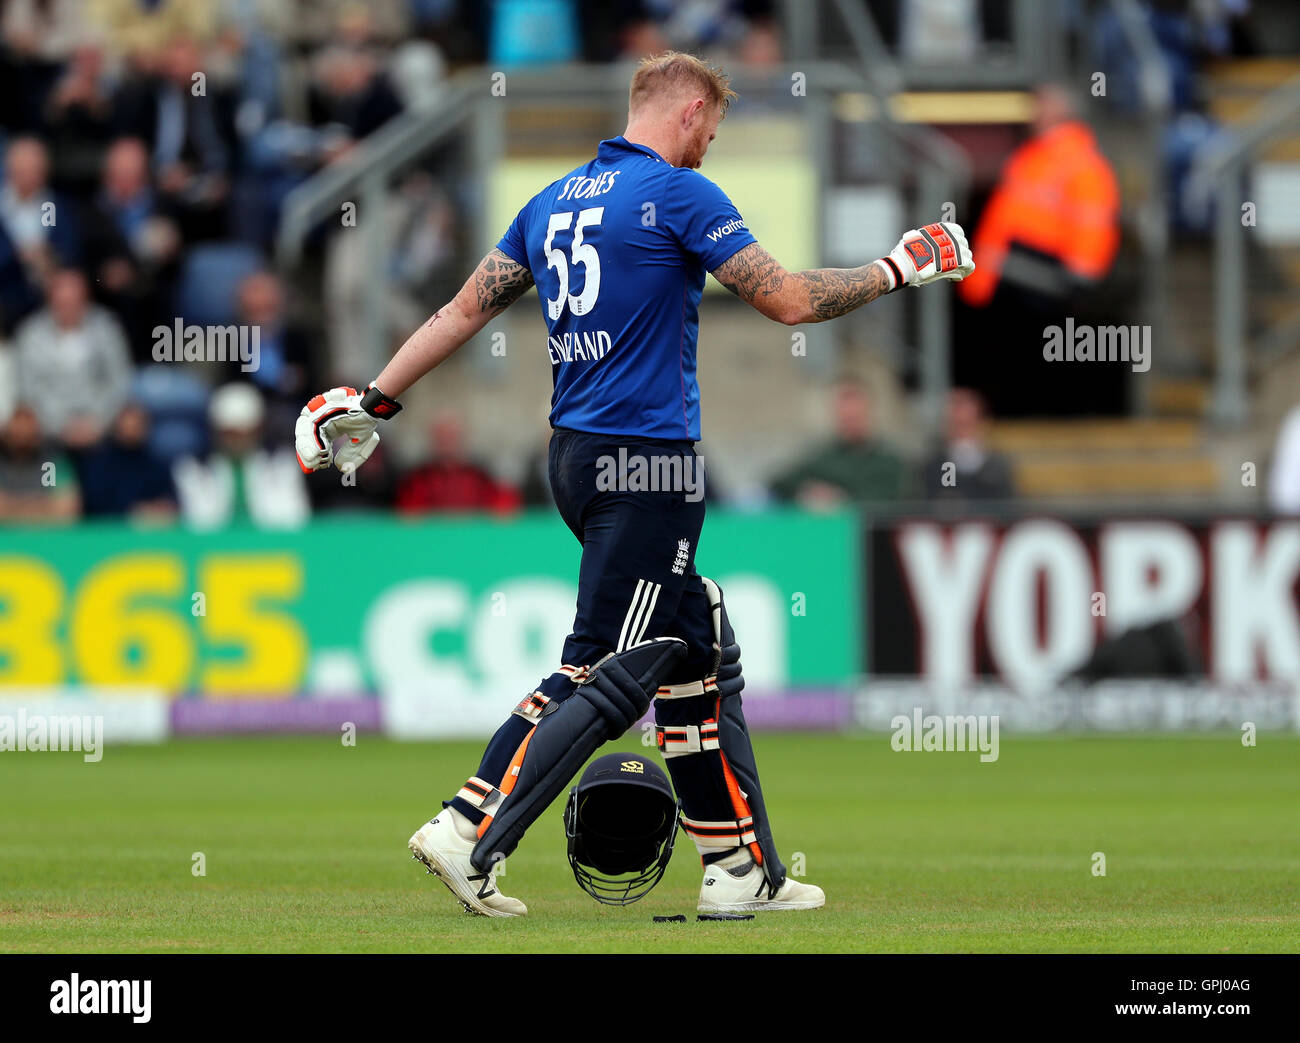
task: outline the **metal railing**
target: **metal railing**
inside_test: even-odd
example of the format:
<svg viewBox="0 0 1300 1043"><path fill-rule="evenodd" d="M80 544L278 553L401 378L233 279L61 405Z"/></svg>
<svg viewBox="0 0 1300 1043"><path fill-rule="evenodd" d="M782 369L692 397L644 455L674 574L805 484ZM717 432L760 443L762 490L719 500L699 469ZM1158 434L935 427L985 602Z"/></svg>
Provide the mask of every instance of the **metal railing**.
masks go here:
<svg viewBox="0 0 1300 1043"><path fill-rule="evenodd" d="M882 129L917 159L917 196L911 216L918 225L938 218L945 204L964 203L969 190L970 170L965 155L947 138L925 126L911 125L894 119L892 97L906 84L903 69L888 50L874 22L862 5L851 0L832 0L831 6L841 20L856 53L859 65L850 72L857 81L856 89L869 91ZM951 326L950 284L944 284L918 315L920 418L927 427L937 424L942 415L944 398L951 384L950 350ZM796 6L806 13L817 5L787 5L788 9Z"/></svg>
<svg viewBox="0 0 1300 1043"><path fill-rule="evenodd" d="M1212 193L1215 209L1215 228L1213 273L1215 289L1214 323L1216 364L1213 416L1223 426L1241 426L1248 414L1248 384L1252 360L1264 361L1300 343L1300 307L1273 323L1252 343L1248 327L1246 244L1247 226L1242 217L1242 206L1246 200L1245 177L1249 168L1279 136L1300 130L1300 75L1286 82L1269 95L1257 120L1236 132L1233 144L1207 157L1195 174L1201 193Z"/></svg>
<svg viewBox="0 0 1300 1043"><path fill-rule="evenodd" d="M1137 0L1106 0L1138 65L1137 83L1140 105L1139 117L1141 161L1149 177L1134 213L1138 243L1143 262L1140 268L1138 294L1140 321L1152 331L1154 354L1163 358L1168 326L1167 318L1168 286L1166 259L1170 250L1168 201L1159 173L1162 167L1162 135L1172 107L1172 88L1168 67L1147 17ZM1150 385L1147 381L1131 381L1129 405L1132 412L1140 414L1150 412L1145 393Z"/></svg>
<svg viewBox="0 0 1300 1043"><path fill-rule="evenodd" d="M297 266L308 237L322 222L339 215L343 202L355 202L358 213L368 219L357 220L356 232L362 239L366 270L377 275L367 281L362 303L362 322L366 343L358 349L375 373L381 368L385 331L385 295L388 291L382 276L391 252L387 222L380 220L392 174L463 127L472 112L478 91L467 82L453 84L436 113L403 112L372 134L341 160L324 168L295 189L286 198L276 241L276 261L283 269Z"/></svg>
<svg viewBox="0 0 1300 1043"><path fill-rule="evenodd" d="M782 0L780 8L788 53L796 60L841 58L847 52L868 63L872 73L889 92L910 89L1014 89L1061 73L1064 41L1060 28L1064 5L1054 0L1011 0L1008 12L1009 38L1004 47L981 39L973 62L919 59L904 54L901 45L891 49L865 0ZM840 38L833 29L837 20L848 38ZM896 0L900 13L905 16L907 0Z"/></svg>

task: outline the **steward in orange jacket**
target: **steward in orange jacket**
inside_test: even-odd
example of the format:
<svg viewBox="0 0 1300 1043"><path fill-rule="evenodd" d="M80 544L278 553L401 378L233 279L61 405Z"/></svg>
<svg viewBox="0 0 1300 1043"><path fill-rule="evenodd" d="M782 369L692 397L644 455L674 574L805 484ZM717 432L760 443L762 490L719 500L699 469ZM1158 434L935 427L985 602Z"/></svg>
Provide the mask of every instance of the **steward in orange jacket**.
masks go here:
<svg viewBox="0 0 1300 1043"><path fill-rule="evenodd" d="M1013 244L1055 260L1081 283L1097 282L1109 272L1120 243L1118 186L1111 165L1098 149L1091 130L1079 120L1066 119L1051 126L1018 148L1009 158L999 182L982 215L971 244L980 266L956 287L962 300L972 307L987 307L1004 275L1004 265ZM1008 270L1009 281L1021 281Z"/></svg>

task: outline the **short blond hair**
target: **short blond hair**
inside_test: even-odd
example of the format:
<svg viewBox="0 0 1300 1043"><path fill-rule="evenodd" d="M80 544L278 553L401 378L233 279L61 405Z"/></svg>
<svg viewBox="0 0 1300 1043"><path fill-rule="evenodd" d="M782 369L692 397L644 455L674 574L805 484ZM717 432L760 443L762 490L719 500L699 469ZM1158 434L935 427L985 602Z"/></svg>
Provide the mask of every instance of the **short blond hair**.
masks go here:
<svg viewBox="0 0 1300 1043"><path fill-rule="evenodd" d="M730 103L738 95L729 86L729 76L720 68L711 66L693 55L681 52L669 51L641 59L631 82L629 97L629 111L635 113L655 95L694 87L702 90L705 96L721 109L724 116Z"/></svg>

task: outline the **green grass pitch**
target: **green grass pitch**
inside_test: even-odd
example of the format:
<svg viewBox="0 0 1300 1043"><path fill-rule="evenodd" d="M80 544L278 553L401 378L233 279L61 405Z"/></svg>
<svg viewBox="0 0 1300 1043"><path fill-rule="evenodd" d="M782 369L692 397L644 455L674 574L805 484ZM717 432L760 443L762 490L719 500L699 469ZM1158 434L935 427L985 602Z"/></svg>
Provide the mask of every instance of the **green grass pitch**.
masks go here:
<svg viewBox="0 0 1300 1043"><path fill-rule="evenodd" d="M472 918L406 853L406 840L477 763L478 743L402 744L362 735L353 749L332 738L189 740L156 747L110 747L99 764L85 764L79 754L8 753L0 763L0 952L720 952L1085 951L1300 952L1300 737L1262 734L1256 748L1243 748L1237 735L1155 738L1003 738L1000 761L982 765L975 754L895 753L885 736L757 735L756 742L781 851L828 892L825 910L771 914L744 923L697 923L694 905L701 875L692 845L682 836L665 881L645 900L628 908L599 907L575 886L565 858L559 802L538 822L508 864L502 888L531 906L523 921ZM652 914L687 913L686 924L652 924ZM1106 876L1093 875L1093 853L1105 853ZM205 855L206 876L191 873L195 852ZM606 749L637 748L632 737Z"/></svg>

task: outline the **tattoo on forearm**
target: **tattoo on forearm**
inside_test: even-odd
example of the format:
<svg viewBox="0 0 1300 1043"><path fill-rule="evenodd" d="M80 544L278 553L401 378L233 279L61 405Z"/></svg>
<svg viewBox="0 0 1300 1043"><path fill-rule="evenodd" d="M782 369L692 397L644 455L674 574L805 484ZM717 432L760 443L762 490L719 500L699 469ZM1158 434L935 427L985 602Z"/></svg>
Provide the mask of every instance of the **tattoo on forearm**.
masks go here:
<svg viewBox="0 0 1300 1043"><path fill-rule="evenodd" d="M875 263L852 269L816 269L795 273L788 272L757 243L742 248L713 272L715 278L735 294L766 313L767 298L785 294L793 295L808 321L822 321L843 315L888 292L890 287L887 275ZM803 309L803 293L807 295L806 313Z"/></svg>
<svg viewBox="0 0 1300 1043"><path fill-rule="evenodd" d="M519 264L498 249L494 249L483 259L473 277L474 287L479 309L493 318L525 293L533 284L533 278L529 269Z"/></svg>
<svg viewBox="0 0 1300 1043"><path fill-rule="evenodd" d="M813 317L817 320L834 318L845 314L888 292L890 287L888 278L879 265L871 264L851 269L815 269L800 273L801 280L807 285Z"/></svg>
<svg viewBox="0 0 1300 1043"><path fill-rule="evenodd" d="M780 292L788 275L776 260L756 243L743 248L721 265L713 274L720 283L736 295L751 303Z"/></svg>

